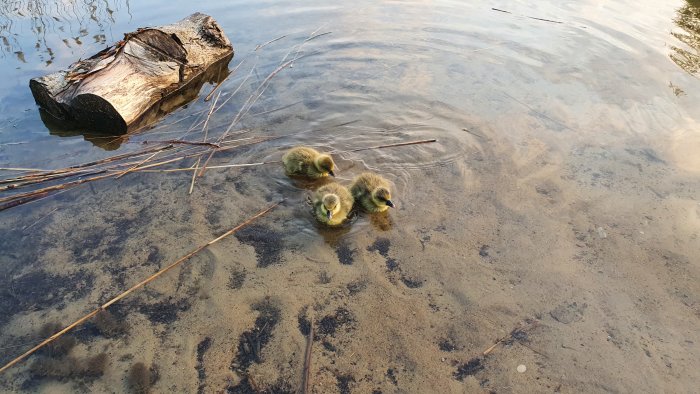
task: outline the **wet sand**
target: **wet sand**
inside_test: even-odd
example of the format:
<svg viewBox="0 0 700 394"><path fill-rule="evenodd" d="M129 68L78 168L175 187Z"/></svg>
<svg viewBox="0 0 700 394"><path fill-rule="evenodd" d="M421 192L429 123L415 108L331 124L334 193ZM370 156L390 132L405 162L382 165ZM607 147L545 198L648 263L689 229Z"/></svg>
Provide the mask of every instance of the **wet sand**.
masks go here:
<svg viewBox="0 0 700 394"><path fill-rule="evenodd" d="M421 183L397 194L399 208L379 217L359 216L350 234L321 236L315 229L302 198L304 192L291 183L272 192L262 180L280 168L255 169L233 173L210 171L190 198L183 198L189 178L159 174L135 174L128 185L108 182L96 186L94 193L75 190L40 208L46 212L68 200L82 208L80 221L60 209L15 242L39 246L33 252L38 264L16 268L4 290L19 282L21 306L5 323L3 337L3 345L31 342L42 324L55 321L64 324L232 226L273 199L292 196L282 207L224 242L210 248L114 307L112 314L127 327L110 336L91 324L70 335L78 341L66 357L80 359L105 352L108 361L102 377L40 378L31 367L49 355L37 355L1 378L5 389L53 392L128 390L127 370L139 361L158 370L153 391L210 392L293 391L299 386L309 319L315 323L311 377L313 392L460 392L480 390L502 392L689 392L699 377L696 368L700 307L697 260L700 207L694 196L700 185L698 175L670 164L676 157L662 153L668 146L653 149L630 140L618 147L573 144L567 152L555 152L542 140L526 136L518 146L494 145L495 132L479 127L479 132L487 141L467 151L465 157L445 165L409 171ZM486 357L478 356L501 337L509 337ZM12 228L21 228L28 220L19 216ZM515 371L520 363L527 367L525 374ZM525 329L509 336L521 323Z"/></svg>

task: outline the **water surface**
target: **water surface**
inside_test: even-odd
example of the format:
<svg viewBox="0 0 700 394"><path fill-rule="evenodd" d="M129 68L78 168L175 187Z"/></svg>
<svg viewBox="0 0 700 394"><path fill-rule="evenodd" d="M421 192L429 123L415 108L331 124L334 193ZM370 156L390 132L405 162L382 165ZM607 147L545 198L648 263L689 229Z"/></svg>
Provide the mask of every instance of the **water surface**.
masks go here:
<svg viewBox="0 0 700 394"><path fill-rule="evenodd" d="M63 345L42 351L0 376L3 391L76 392L136 391L151 382L153 392L292 392L300 385L309 321L313 321L312 392L691 392L699 379L700 261L700 158L699 6L691 2L499 2L411 1L334 3L149 1L134 3L116 0L97 2L17 2L0 6L0 167L59 168L145 148L143 142L180 138L202 140L201 120L211 104L201 100L212 88L205 86L200 97L141 132L122 138L45 124L31 96L27 80L63 68L102 49L139 27L171 23L198 10L216 17L237 50L229 69L242 64L220 89L222 106L210 119L208 135L221 136L247 100L286 56L299 56L293 67L282 70L231 132L232 137L283 137L213 156L212 165L276 161L289 146L304 144L336 152L340 183L367 169L380 172L393 182L398 208L383 216L360 215L347 227L333 231L316 226L304 201L309 186L287 179L277 165L209 170L189 193L191 172L141 172L78 187L1 213L0 361L7 362L46 336L281 198L284 204L246 229L208 249L111 308L112 314L78 328ZM358 148L432 138L438 143L349 153ZM484 358L478 357L503 336L507 339ZM167 168L189 167L194 161L183 161Z"/></svg>

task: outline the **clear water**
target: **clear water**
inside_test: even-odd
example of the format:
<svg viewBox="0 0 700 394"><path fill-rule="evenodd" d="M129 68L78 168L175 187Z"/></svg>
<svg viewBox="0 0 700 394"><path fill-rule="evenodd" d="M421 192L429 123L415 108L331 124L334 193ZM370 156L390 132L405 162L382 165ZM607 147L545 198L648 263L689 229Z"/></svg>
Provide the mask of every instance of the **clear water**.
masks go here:
<svg viewBox="0 0 700 394"><path fill-rule="evenodd" d="M220 89L222 106L210 119L209 135L221 135L249 97L289 52L302 57L277 75L231 135L286 137L213 156L212 165L275 161L292 145L310 145L336 153L340 183L369 168L392 180L398 208L383 216L360 215L351 225L335 231L317 227L304 202L309 187L287 179L277 165L209 170L189 194L191 172L138 173L85 185L1 213L0 361L7 362L52 332L45 323L68 324L130 286L283 197L285 203L246 231L224 240L113 307L113 315L127 326L111 331L89 322L70 334L76 344L68 351L41 352L0 375L3 391L96 392L136 390L133 375L151 381L150 373L129 373L138 362L157 370L153 392L280 392L297 390L301 380L305 343L302 315L315 320L311 384L313 392L548 392L692 392L698 379L700 299L700 158L699 5L682 1L476 2L244 2L134 1L5 2L0 7L0 168L59 168L144 148L144 142L181 137L202 139L200 121L210 105L201 99L212 87L205 86L200 97L148 129L122 139L44 124L28 88L28 79L61 69L106 47L139 27L171 23L197 11L214 16L233 43L236 53L228 68L242 64ZM500 345L477 365L468 363L527 318L537 326ZM352 149L431 138L437 143L350 153ZM166 168L190 167L194 161L182 161ZM105 363L96 373L83 365ZM284 35L282 39L256 50L257 46ZM76 365L65 371L55 364Z"/></svg>

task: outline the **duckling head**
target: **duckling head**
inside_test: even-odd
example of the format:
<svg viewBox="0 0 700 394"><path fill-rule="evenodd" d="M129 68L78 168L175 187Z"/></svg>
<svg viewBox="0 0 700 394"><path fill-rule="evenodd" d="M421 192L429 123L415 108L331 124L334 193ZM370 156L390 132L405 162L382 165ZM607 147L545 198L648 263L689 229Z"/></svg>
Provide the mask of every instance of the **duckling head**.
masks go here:
<svg viewBox="0 0 700 394"><path fill-rule="evenodd" d="M341 208L340 199L336 194L329 193L324 196L322 200L322 211L326 216L329 221L333 216L339 212Z"/></svg>
<svg viewBox="0 0 700 394"><path fill-rule="evenodd" d="M379 207L395 207L391 199L391 193L387 188L383 187L379 187L374 189L371 196L374 203Z"/></svg>
<svg viewBox="0 0 700 394"><path fill-rule="evenodd" d="M320 154L314 159L314 164L318 171L323 172L321 173L332 175L330 176L335 176L334 171L335 165L330 155L324 154Z"/></svg>

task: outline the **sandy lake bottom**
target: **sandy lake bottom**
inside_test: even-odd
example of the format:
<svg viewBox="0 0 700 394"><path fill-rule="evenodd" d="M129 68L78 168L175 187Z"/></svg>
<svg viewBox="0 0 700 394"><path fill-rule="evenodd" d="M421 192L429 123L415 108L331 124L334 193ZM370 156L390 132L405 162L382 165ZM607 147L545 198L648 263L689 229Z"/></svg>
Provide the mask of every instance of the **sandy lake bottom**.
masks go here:
<svg viewBox="0 0 700 394"><path fill-rule="evenodd" d="M307 335L313 326L310 384L312 393L387 393L696 392L700 376L700 81L692 64L700 54L678 36L700 39L700 8L682 1L609 4L591 0L574 5L528 4L472 5L441 1L431 5L409 2L358 5L244 3L197 5L151 1L139 6L116 1L96 24L83 17L70 29L55 29L22 59L6 51L0 67L9 75L1 86L0 167L58 168L141 149L145 140L165 140L185 133L211 105L198 98L149 129L107 145L91 134L49 131L42 122L26 85L28 78L60 69L143 25L169 23L197 10L214 15L233 42L237 52L229 67L246 62L221 88L221 99L234 97L212 116L209 134L221 135L244 102L284 55L315 31L332 33L308 42L300 51L310 55L278 75L234 132L241 137L289 136L214 155L212 165L277 161L288 147L302 143L335 153L341 184L365 170L377 171L392 181L397 207L386 214L361 214L341 229L325 229L313 222L305 197L315 185L287 179L278 165L207 170L189 194L191 172L135 173L82 186L0 212L0 360L3 364L129 287L276 202L284 203L235 234L208 248L0 376L1 392L296 392L301 383ZM10 45L34 46L32 19L3 10L21 26ZM436 143L355 152L351 149L430 138ZM255 46L284 34L289 36L255 52ZM85 22L84 45L76 45L68 31L80 35ZM189 167L194 161L175 164L167 168ZM202 139L198 128L187 138Z"/></svg>

